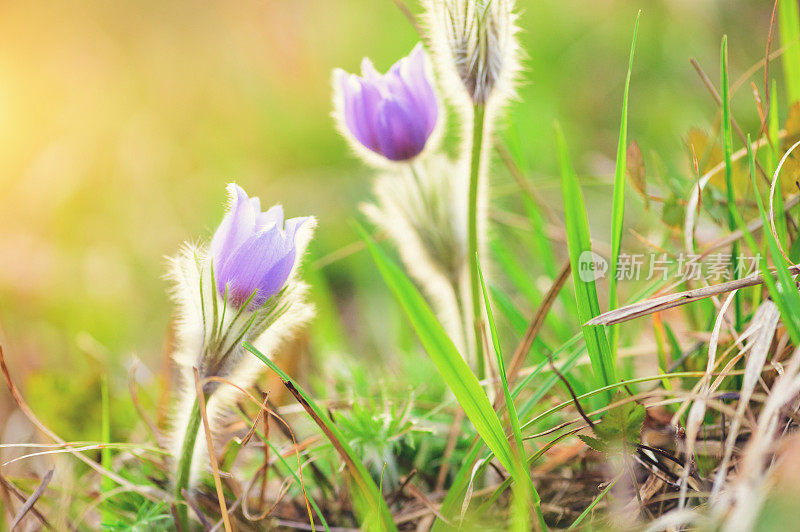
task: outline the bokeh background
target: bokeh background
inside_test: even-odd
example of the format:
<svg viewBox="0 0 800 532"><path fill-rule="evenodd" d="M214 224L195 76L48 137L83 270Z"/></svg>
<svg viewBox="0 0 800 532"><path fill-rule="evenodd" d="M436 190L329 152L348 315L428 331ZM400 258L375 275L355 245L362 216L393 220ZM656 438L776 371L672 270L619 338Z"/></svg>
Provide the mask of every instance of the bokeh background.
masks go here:
<svg viewBox="0 0 800 532"><path fill-rule="evenodd" d="M370 56L381 71L410 50L419 36L392 0L143 0L132 2L31 0L0 3L0 338L17 381L41 416L66 438L88 437L99 427L98 375L109 372L116 409L115 422L124 424L128 399L125 381L134 356L141 359L142 382L157 381L168 339L171 308L164 278L165 256L175 253L183 241L207 238L223 215L225 183L235 180L267 204L282 202L290 216L316 214L320 224L308 268L321 314L309 339L327 348L313 350L312 369L327 367L334 356L367 361L379 373L392 352L386 331L403 326L368 256L348 246L359 240L351 224L360 203L370 199L372 172L349 152L330 119L330 80L333 67L357 70L362 56ZM711 128L717 108L688 61L695 57L714 80L718 79L720 38L727 31L734 79L764 55L772 3L725 0L614 1L578 0L519 0L526 71L507 121L518 131L532 173L531 182L559 210L552 123L559 119L568 137L575 165L588 185L608 196L618 132L619 111L634 18L643 9L631 87L629 137L662 162L655 172L688 172L686 137L691 127ZM742 125L757 123L751 93L746 84L733 99ZM492 182L494 196L501 197L512 180L499 170ZM608 200L589 203L593 215L608 218ZM11 411L5 388L0 393L0 421ZM3 440L22 438L8 422Z"/></svg>

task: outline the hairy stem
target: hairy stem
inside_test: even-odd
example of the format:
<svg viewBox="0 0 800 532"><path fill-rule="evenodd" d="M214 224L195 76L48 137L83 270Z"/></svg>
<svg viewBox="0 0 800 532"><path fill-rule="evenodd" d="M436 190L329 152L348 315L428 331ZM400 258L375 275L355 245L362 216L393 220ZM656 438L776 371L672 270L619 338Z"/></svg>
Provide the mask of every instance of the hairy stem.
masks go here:
<svg viewBox="0 0 800 532"><path fill-rule="evenodd" d="M201 414L199 400L195 399L184 436L178 466L174 492L176 503L176 509L181 527L184 531L189 531L188 514L188 508L183 499L183 490L188 488L191 470L192 459L196 440L201 422Z"/></svg>
<svg viewBox="0 0 800 532"><path fill-rule="evenodd" d="M472 322L475 338L475 353L478 378L482 380L485 376L485 363L483 353L483 344L481 336L482 310L480 283L477 263L475 259L478 252L478 197L484 129L485 106L476 102L473 107L472 142L471 153L468 211L468 263L470 267L470 282L473 316Z"/></svg>

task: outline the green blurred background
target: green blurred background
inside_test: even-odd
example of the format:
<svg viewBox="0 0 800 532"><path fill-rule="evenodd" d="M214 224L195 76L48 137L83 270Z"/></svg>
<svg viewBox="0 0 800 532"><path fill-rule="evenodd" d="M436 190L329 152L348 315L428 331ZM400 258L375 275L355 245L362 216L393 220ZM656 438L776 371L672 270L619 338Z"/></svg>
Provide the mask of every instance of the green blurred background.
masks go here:
<svg viewBox="0 0 800 532"><path fill-rule="evenodd" d="M84 421L97 425L94 376L105 364L116 378L113 395L126 402L125 378L133 353L155 374L162 363L171 310L164 273L166 256L174 254L183 241L207 238L224 211L224 184L235 180L267 204L282 202L289 216L313 214L320 219L310 264L358 240L350 222L370 195L372 172L349 152L330 118L330 80L333 67L357 70L362 56L370 56L381 71L412 48L419 37L392 0L125 1L31 1L0 4L0 337L16 377L46 418L67 431ZM611 182L624 77L636 11L643 10L631 88L629 138L664 161L660 173L689 172L685 137L691 127L710 128L717 108L688 61L694 56L716 82L721 35L728 33L733 79L764 56L772 2L684 0L635 2L584 0L558 1L518 1L526 70L510 115L533 171L532 183L559 205L551 124L557 118L564 127L578 171L603 186ZM311 273L324 313L311 335L348 335L344 356L384 361L393 348L384 341L387 329L400 327L391 301L367 255L357 253ZM737 117L747 132L758 122L747 84L734 98ZM610 201L589 204L592 215L607 219ZM500 171L491 183L496 192L513 181ZM8 393L0 391L0 420L10 411Z"/></svg>

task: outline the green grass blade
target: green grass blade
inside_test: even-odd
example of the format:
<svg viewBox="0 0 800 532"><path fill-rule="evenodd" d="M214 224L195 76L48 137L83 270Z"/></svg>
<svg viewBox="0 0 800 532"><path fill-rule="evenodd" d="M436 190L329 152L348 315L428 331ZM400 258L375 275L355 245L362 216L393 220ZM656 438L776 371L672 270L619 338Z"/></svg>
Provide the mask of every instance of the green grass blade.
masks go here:
<svg viewBox="0 0 800 532"><path fill-rule="evenodd" d="M314 421L318 424L334 447L339 452L346 464L357 489L357 493L368 508L364 516L363 525L369 530L396 531L392 515L378 487L357 455L353 450L339 429L330 419L325 411L320 408L309 394L286 373L271 360L250 344L245 342L244 347L275 372L288 388L293 389L302 400L304 408L313 412Z"/></svg>
<svg viewBox="0 0 800 532"><path fill-rule="evenodd" d="M359 228L379 271L409 320L423 347L430 357L438 371L482 439L485 444L509 473L514 474L516 466L514 453L503 429L501 422L482 387L418 290L399 267ZM465 476L460 470L459 475L463 481ZM452 499L448 503L452 504Z"/></svg>
<svg viewBox="0 0 800 532"><path fill-rule="evenodd" d="M501 463L510 473L513 469L513 453L499 419L492 407L486 393L421 294L400 268L362 231L362 236L382 276L409 320L420 341L444 380L485 443L495 454Z"/></svg>
<svg viewBox="0 0 800 532"><path fill-rule="evenodd" d="M440 513L446 516L454 515L458 512L464 498L472 473L473 465L476 461L483 446L476 443L470 450L458 471L451 486L442 502ZM542 399L558 381L556 375L550 375L546 380L537 386L534 394L518 412L518 417L527 415L534 406L539 403ZM533 371L517 384L512 392L512 398L516 398L540 374L547 368L547 361L542 361ZM557 358L561 353L565 352L579 341L581 335L577 334L572 339L553 354L553 358ZM583 349L578 349L571 359L566 362L561 371L566 373L577 360ZM448 527L442 520L436 520L431 532L440 532ZM485 464L481 470L486 468Z"/></svg>
<svg viewBox="0 0 800 532"><path fill-rule="evenodd" d="M723 36L721 47L721 88L722 110L722 124L726 187L729 229L733 232L736 228L737 207L733 182L732 143L732 131L730 110L729 80L727 62L727 36ZM736 330L741 330L743 320L742 299L742 291L737 291L734 297L735 320ZM739 260L739 248L738 241L733 241L731 253L734 279L738 277L740 270L738 266Z"/></svg>
<svg viewBox="0 0 800 532"><path fill-rule="evenodd" d="M490 332L502 386L508 415L516 447L515 466L512 476L514 477L514 503L512 507L515 527L520 530L529 530L528 508L533 504L542 528L547 529L540 508L540 499L526 466L524 445L518 416L509 386L496 326L491 308L489 296L478 257L476 255L475 259L485 305Z"/></svg>
<svg viewBox="0 0 800 532"><path fill-rule="evenodd" d="M590 326L584 325L590 320L600 314L596 285L594 279L585 282L581 277L581 260L591 253L591 242L587 216L582 193L576 176L571 166L565 140L560 127L556 124L556 133L562 181L562 190L567 238L579 319L581 321L583 333L592 368L598 383L608 385L616 381L616 372L615 363L603 326Z"/></svg>
<svg viewBox="0 0 800 532"><path fill-rule="evenodd" d="M782 57L783 69L786 82L787 101L789 105L800 100L800 13L797 0L779 0L779 11L778 16L781 47L785 49Z"/></svg>
<svg viewBox="0 0 800 532"><path fill-rule="evenodd" d="M609 311L618 307L617 282L617 268L621 245L624 217L627 155L628 96L639 21L641 14L641 9L637 15L635 23L624 90L617 150L613 194L611 234L611 246L609 292ZM610 345L612 352L616 353L618 337L618 327L609 327Z"/></svg>
<svg viewBox="0 0 800 532"><path fill-rule="evenodd" d="M771 86L768 117L769 117L768 126L769 138L772 144L767 150L768 172L771 176L776 169L780 158L779 151L780 144L779 133L781 126L779 118L779 113L777 93L777 84L773 78ZM783 194L775 194L775 212L780 214L776 216L775 221L778 239L784 246L788 245L786 215L783 214L784 210L783 198Z"/></svg>

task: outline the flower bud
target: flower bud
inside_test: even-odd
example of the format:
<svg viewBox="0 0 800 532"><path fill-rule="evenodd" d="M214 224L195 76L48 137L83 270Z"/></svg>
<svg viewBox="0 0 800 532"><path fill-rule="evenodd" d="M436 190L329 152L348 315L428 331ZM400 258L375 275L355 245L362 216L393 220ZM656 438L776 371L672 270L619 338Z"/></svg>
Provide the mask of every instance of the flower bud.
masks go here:
<svg viewBox="0 0 800 532"><path fill-rule="evenodd" d="M430 27L437 64L444 72L453 72L473 103L483 105L497 92L507 93L513 91L512 83L519 70L518 45L515 35L517 30L515 23L516 16L513 10L514 0L425 0L428 23Z"/></svg>

